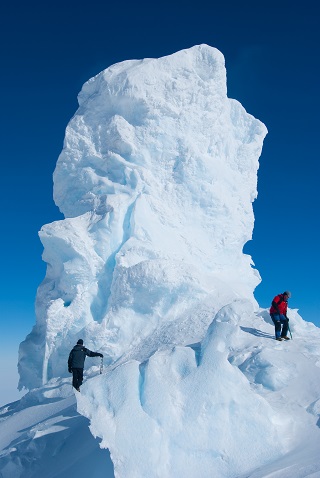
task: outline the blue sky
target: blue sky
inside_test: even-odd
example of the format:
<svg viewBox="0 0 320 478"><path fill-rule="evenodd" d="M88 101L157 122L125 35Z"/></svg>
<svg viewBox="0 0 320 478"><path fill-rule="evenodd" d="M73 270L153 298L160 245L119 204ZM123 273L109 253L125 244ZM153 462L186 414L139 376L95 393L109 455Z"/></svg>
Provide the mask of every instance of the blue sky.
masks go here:
<svg viewBox="0 0 320 478"><path fill-rule="evenodd" d="M267 307L275 294L286 289L292 290L291 307L299 309L303 318L320 326L319 261L319 121L320 99L318 90L320 66L317 2L307 1L295 6L290 1L265 2L247 1L211 2L196 1L128 2L111 2L94 0L89 3L75 1L44 3L37 0L26 3L21 1L2 7L0 24L2 69L1 82L2 101L1 118L1 174L0 178L2 266L0 303L1 333L5 356L1 365L8 389L0 397L0 404L15 398L17 350L19 344L30 331L35 321L34 304L37 287L45 276L45 264L41 261L42 247L37 234L42 225L62 218L52 199L52 174L63 143L65 127L77 108L77 95L85 81L114 63L128 59L164 56L200 43L206 43L217 48L225 55L228 81L228 96L239 100L247 111L265 123L269 131L264 144L258 179L258 198L254 204L256 221L253 240L245 246L245 252L251 254L263 281L254 294L262 307Z"/></svg>

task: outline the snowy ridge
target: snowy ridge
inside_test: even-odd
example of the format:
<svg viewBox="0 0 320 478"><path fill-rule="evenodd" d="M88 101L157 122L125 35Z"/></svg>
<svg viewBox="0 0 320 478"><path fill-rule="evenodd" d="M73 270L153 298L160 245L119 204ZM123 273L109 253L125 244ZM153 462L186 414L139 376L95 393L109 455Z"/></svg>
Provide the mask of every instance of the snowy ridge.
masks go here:
<svg viewBox="0 0 320 478"><path fill-rule="evenodd" d="M188 347L174 347L151 354L149 360L145 360L146 351L141 348L141 363L137 349L135 359L114 367L110 365L101 377L97 367L88 368L81 395L77 394L78 410L91 419L91 432L102 439L102 446L109 446L115 466L115 476L185 477L282 478L318 477L320 473L319 445L320 423L320 330L310 323L304 322L295 310L289 311L293 341L277 343L273 339L274 329L266 309L253 314L250 304L239 301L217 313L203 342L204 348L197 344L192 344ZM45 386L30 392L21 400L0 410L0 478L22 477L27 478L68 478L72 470L86 470L95 478L113 478L112 464L105 450L99 450L98 443L89 433L86 419L77 414L70 379L52 380ZM172 454L178 454L183 470L173 472ZM173 430L173 440L166 445L163 435ZM73 445L76 436L81 437L81 448L75 451ZM198 469L192 474L192 464L201 456ZM138 459L133 464L133 455Z"/></svg>
<svg viewBox="0 0 320 478"><path fill-rule="evenodd" d="M308 468L320 472L320 462L315 444L319 441L320 384L318 330L311 324L304 324L298 314L291 311L293 335L301 331L314 334L310 342L297 337L290 343L275 344L272 326L253 313L252 306L248 301L236 301L232 305L224 307L216 316L201 344L195 347L177 347L157 352L144 362L136 360L128 362L102 378L98 377L85 385L84 392L78 399L78 410L90 419L93 435L102 438L102 445L110 449L116 472L115 476L186 477L214 477L260 476L258 470L271 462L270 469L278 469L284 455L304 449L309 462L302 465L303 474ZM297 467L290 467L290 473L283 472L277 476L309 476L297 473ZM268 317L266 311L261 315Z"/></svg>

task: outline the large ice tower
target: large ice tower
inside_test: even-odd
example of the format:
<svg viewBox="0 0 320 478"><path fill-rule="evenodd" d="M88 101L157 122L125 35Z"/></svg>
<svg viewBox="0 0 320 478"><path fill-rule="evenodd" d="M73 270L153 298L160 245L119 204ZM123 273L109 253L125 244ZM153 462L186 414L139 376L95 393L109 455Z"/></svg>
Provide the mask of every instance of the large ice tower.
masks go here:
<svg viewBox="0 0 320 478"><path fill-rule="evenodd" d="M54 199L66 219L43 226L39 234L44 247L43 259L47 264L46 276L38 290L36 302L37 323L19 349L20 387L34 388L54 377L67 375L66 357L78 338L83 338L89 349L103 351L108 364L123 363L138 356L148 359L154 351L171 346L191 344L203 339L214 316L223 307L238 298L246 299L255 306L253 292L260 279L258 272L251 267L251 258L243 253L243 245L251 239L254 220L252 204L256 196L258 162L267 128L262 123L246 112L240 103L227 97L224 57L219 51L206 45L199 45L162 58L126 61L113 65L85 83L79 95L79 108L67 127L63 149L54 172Z"/></svg>

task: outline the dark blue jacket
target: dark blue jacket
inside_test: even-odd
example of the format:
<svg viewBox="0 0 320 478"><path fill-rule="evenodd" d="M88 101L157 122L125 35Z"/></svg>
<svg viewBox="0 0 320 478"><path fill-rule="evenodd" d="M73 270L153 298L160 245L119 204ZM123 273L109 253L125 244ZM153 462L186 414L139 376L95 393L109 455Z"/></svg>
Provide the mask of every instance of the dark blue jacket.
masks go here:
<svg viewBox="0 0 320 478"><path fill-rule="evenodd" d="M101 356L101 354L96 352L93 352L83 346L83 345L78 344L74 346L69 355L68 362L68 369L77 368L84 368L85 357L87 356L92 357Z"/></svg>

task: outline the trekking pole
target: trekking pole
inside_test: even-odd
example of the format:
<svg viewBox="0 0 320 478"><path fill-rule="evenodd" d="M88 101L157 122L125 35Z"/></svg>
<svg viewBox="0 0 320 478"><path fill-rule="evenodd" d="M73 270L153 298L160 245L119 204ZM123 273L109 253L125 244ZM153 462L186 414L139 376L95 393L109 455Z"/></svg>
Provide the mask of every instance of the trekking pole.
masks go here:
<svg viewBox="0 0 320 478"><path fill-rule="evenodd" d="M288 322L288 329L290 334L291 340L293 339L292 336L291 330Z"/></svg>
<svg viewBox="0 0 320 478"><path fill-rule="evenodd" d="M103 370L103 357L101 357L100 370L100 374L102 374Z"/></svg>

